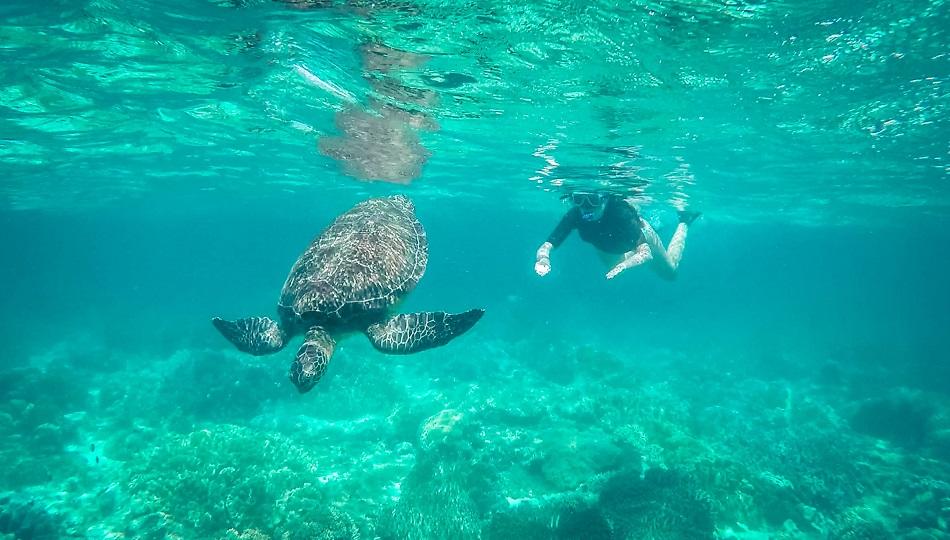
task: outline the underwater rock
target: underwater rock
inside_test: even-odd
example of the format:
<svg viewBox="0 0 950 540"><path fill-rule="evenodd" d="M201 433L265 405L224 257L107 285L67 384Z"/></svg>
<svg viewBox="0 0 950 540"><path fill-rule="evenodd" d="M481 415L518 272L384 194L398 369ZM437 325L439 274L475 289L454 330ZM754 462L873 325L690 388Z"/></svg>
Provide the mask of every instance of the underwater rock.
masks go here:
<svg viewBox="0 0 950 540"><path fill-rule="evenodd" d="M879 516L873 515L871 511L866 508L857 508L848 510L836 516L833 522L834 524L827 536L827 540L891 540L895 535L884 525Z"/></svg>
<svg viewBox="0 0 950 540"><path fill-rule="evenodd" d="M573 421L580 425L589 425L596 424L602 417L602 403L598 400L586 395L575 399L557 402L552 406L552 411L559 416Z"/></svg>
<svg viewBox="0 0 950 540"><path fill-rule="evenodd" d="M533 341L525 340L518 343L514 348L513 354L521 361L522 365L534 371L542 378L553 383L566 386L574 382L578 369L578 360L573 351L573 347L567 343L559 342L544 342L540 343Z"/></svg>
<svg viewBox="0 0 950 540"><path fill-rule="evenodd" d="M613 378L626 372L623 361L610 351L604 350L588 345L583 345L576 348L574 352L579 371L594 378Z"/></svg>
<svg viewBox="0 0 950 540"><path fill-rule="evenodd" d="M16 368L0 372L0 410L9 413L21 429L30 430L44 423L59 424L65 414L88 409L89 397L87 382L78 377L73 377L60 370L43 371L35 368Z"/></svg>
<svg viewBox="0 0 950 540"><path fill-rule="evenodd" d="M490 519L482 532L482 539L487 540L507 540L511 539L526 540L552 540L554 535L551 512L533 506L523 505L507 511L493 513Z"/></svg>
<svg viewBox="0 0 950 540"><path fill-rule="evenodd" d="M940 430L935 430L931 435L929 439L929 445L935 458L950 462L950 429L942 429Z"/></svg>
<svg viewBox="0 0 950 540"><path fill-rule="evenodd" d="M620 465L621 450L613 444L607 434L598 429L591 429L581 432L562 430L555 430L541 436L545 442L543 446L544 457L541 466L541 471L547 481L560 490L573 490L592 479L595 475L613 470Z"/></svg>
<svg viewBox="0 0 950 540"><path fill-rule="evenodd" d="M271 540L271 537L256 529L247 529L243 531L238 531L234 529L227 530L226 540Z"/></svg>
<svg viewBox="0 0 950 540"><path fill-rule="evenodd" d="M935 410L933 405L917 394L902 393L892 396L869 400L862 403L851 418L851 427L856 431L877 438L887 440L895 444L911 449L920 447L931 433Z"/></svg>
<svg viewBox="0 0 950 540"><path fill-rule="evenodd" d="M112 483L99 491L95 496L95 507L101 516L108 516L114 513L120 500L121 494L121 489L118 483Z"/></svg>
<svg viewBox="0 0 950 540"><path fill-rule="evenodd" d="M467 464L456 460L446 460L434 453L424 453L404 482L402 494L395 506L380 518L377 536L383 540L425 540L437 538L441 540L477 540L480 536L479 519L476 507L468 493L467 484Z"/></svg>
<svg viewBox="0 0 950 540"><path fill-rule="evenodd" d="M578 501L567 500L552 504L535 505L531 504L521 505L505 511L494 512L482 532L482 539L487 540L610 540L613 536L607 520L597 508Z"/></svg>
<svg viewBox="0 0 950 540"><path fill-rule="evenodd" d="M903 531L919 530L926 531L942 530L950 539L950 531L948 525L950 518L950 485L945 469L939 469L934 461L927 460L925 474L917 477L908 483L906 477L900 478L898 482L890 487L891 497L886 509L889 513L887 522L894 522L896 530ZM860 514L867 520L873 520L880 517L876 515Z"/></svg>
<svg viewBox="0 0 950 540"><path fill-rule="evenodd" d="M575 456L566 452L559 452L545 458L541 466L541 470L544 477L555 489L562 490L576 489L596 474L584 460L575 460Z"/></svg>
<svg viewBox="0 0 950 540"><path fill-rule="evenodd" d="M346 513L331 506L326 508L315 508L306 513L306 522L301 525L293 525L289 527L284 527L276 532L274 538L281 540L361 540L360 531L354 520Z"/></svg>
<svg viewBox="0 0 950 540"><path fill-rule="evenodd" d="M236 355L214 351L196 351L186 354L179 365L163 380L158 397L162 402L176 405L182 413L200 420L219 421L231 421L248 419L258 414L265 403L286 397L279 384L275 383L274 371L263 364L247 360Z"/></svg>
<svg viewBox="0 0 950 540"><path fill-rule="evenodd" d="M47 459L40 459L33 456L24 456L19 459L17 459L15 465L6 470L0 470L0 481L4 487L13 488L21 488L27 486L43 484L49 482L53 477L51 469L53 462Z"/></svg>
<svg viewBox="0 0 950 540"><path fill-rule="evenodd" d="M32 500L25 500L13 495L0 496L0 535L4 536L9 535L18 540L58 540L64 537L62 518L49 512L39 503Z"/></svg>
<svg viewBox="0 0 950 540"><path fill-rule="evenodd" d="M407 397L406 389L396 374L394 364L377 364L366 370L365 358L377 352L371 352L368 343L348 343L346 347L334 354L333 369L328 372L317 389L319 405L319 416L324 419L333 420L348 420L374 414L384 417L391 415L394 406L402 407L414 405L413 401ZM413 440L417 435L418 417L411 427L411 436L408 440Z"/></svg>
<svg viewBox="0 0 950 540"><path fill-rule="evenodd" d="M118 346L125 347L130 343L121 339L111 342L110 336L102 335L81 335L73 336L51 349L53 363L57 366L65 366L64 371L73 375L80 373L89 376L106 373L112 374L127 368L127 364L117 351Z"/></svg>
<svg viewBox="0 0 950 540"><path fill-rule="evenodd" d="M157 434L153 432L139 429L131 429L129 430L124 430L116 435L115 443L111 445L109 454L112 459L123 461L133 460L141 456L149 450L153 448Z"/></svg>
<svg viewBox="0 0 950 540"><path fill-rule="evenodd" d="M794 522L799 529L810 529L811 525L803 514L802 504L792 482L783 476L770 472L762 472L755 476L751 480L755 495L755 503L760 513L767 523L774 527L780 527L788 521Z"/></svg>
<svg viewBox="0 0 950 540"><path fill-rule="evenodd" d="M480 419L483 423L531 429L550 419L551 392L543 385L532 382L524 382L522 377L514 377L512 380L497 384L511 384L520 385L515 392L503 391L493 392L487 395L482 403L478 404Z"/></svg>
<svg viewBox="0 0 950 540"><path fill-rule="evenodd" d="M615 475L606 482L600 494L599 507L606 517L615 536L622 539L687 540L712 540L714 531L712 505L706 494L693 485L689 478L677 472L661 469L648 469L642 479L637 471L624 472Z"/></svg>
<svg viewBox="0 0 950 540"><path fill-rule="evenodd" d="M430 406L424 406L407 399L405 404L400 403L395 405L392 411L387 415L387 420L391 425L392 433L396 441L405 442L415 445L419 444L421 426L424 425L432 410Z"/></svg>
<svg viewBox="0 0 950 540"><path fill-rule="evenodd" d="M545 340L540 343L535 340L523 339L512 345L512 355L518 359L522 365L534 371L545 380L564 386L573 385L578 378L597 381L608 380L629 375L622 360L610 351L589 345L576 345L569 342L557 340Z"/></svg>
<svg viewBox="0 0 950 540"><path fill-rule="evenodd" d="M446 444L450 444L452 440L458 441L461 437L461 430L459 425L465 416L464 414L454 409L445 409L427 419L421 427L419 439L421 447L425 450L429 450L438 445Z"/></svg>
<svg viewBox="0 0 950 540"><path fill-rule="evenodd" d="M63 430L60 426L48 423L45 423L38 426L33 430L32 443L37 450L46 453L54 452L62 450L67 441Z"/></svg>
<svg viewBox="0 0 950 540"><path fill-rule="evenodd" d="M637 463L641 462L650 467L661 467L664 463L664 449L658 445L652 442L644 427L637 424L626 424L616 428L613 432L615 442L629 455L635 455ZM634 469L629 462L626 467Z"/></svg>
<svg viewBox="0 0 950 540"><path fill-rule="evenodd" d="M572 506L561 510L554 519L554 527L557 539L570 540L576 539L593 540L610 540L613 536L611 529L606 519L597 508Z"/></svg>
<svg viewBox="0 0 950 540"><path fill-rule="evenodd" d="M739 522L755 528L765 526L766 521L780 526L783 519L791 519L808 534L813 534L811 521L804 513L807 507L817 508L824 515L834 514L859 503L866 492L869 474L873 474L866 456L871 442L850 432L846 423L829 404L807 388L742 379L732 387L715 380L696 390L705 403L690 420L703 445L667 462L691 463L690 474L697 468L695 455L705 453L719 461L718 467L700 465L703 487L716 495L717 507L725 509L723 521L732 524ZM774 479L784 478L777 483L769 482L761 473L774 473ZM784 387L795 391L774 391ZM839 400L840 392L831 397ZM736 478L744 479L739 485Z"/></svg>

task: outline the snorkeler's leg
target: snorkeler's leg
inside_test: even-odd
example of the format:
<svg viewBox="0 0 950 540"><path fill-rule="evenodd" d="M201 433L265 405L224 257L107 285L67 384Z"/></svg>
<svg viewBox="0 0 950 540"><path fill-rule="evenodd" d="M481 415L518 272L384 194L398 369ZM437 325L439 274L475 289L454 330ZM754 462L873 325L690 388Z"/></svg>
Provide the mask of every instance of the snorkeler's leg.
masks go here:
<svg viewBox="0 0 950 540"><path fill-rule="evenodd" d="M680 261L685 247L686 238L688 230L688 224L683 222L679 223L669 244L668 247L664 247L658 235L649 223L642 219L642 232L646 244L649 245L653 258L663 265L663 270L674 273L678 267Z"/></svg>
<svg viewBox="0 0 950 540"><path fill-rule="evenodd" d="M672 265L668 254L658 234L646 220L641 218L641 232L643 236L645 244L649 246L653 258L671 268L676 269Z"/></svg>
<svg viewBox="0 0 950 540"><path fill-rule="evenodd" d="M678 268L685 248L688 229L688 224L681 222L678 225L666 249L667 261L672 271L674 271Z"/></svg>
<svg viewBox="0 0 950 540"><path fill-rule="evenodd" d="M688 229L692 222L700 216L700 212L688 211L679 211L679 222L673 236L670 241L666 250L668 261L672 270L676 270L681 260L685 248Z"/></svg>

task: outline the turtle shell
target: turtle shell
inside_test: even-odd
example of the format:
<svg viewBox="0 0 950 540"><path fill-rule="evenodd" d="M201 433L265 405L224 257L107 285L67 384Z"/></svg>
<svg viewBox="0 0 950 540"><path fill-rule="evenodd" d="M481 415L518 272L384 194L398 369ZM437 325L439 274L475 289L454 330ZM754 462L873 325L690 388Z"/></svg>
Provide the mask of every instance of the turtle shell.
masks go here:
<svg viewBox="0 0 950 540"><path fill-rule="evenodd" d="M427 264L427 240L425 231L415 215L413 203L403 195L364 201L338 217L327 229L314 240L293 266L280 294L279 309L283 314L311 324L343 324L359 319L379 317L414 288L424 272Z"/></svg>

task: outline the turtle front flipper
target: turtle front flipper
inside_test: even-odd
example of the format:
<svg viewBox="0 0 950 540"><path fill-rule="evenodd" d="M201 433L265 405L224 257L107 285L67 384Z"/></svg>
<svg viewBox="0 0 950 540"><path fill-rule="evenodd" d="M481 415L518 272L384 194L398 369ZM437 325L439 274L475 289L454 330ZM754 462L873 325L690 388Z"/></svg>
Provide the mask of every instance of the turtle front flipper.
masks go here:
<svg viewBox="0 0 950 540"><path fill-rule="evenodd" d="M382 352L392 354L409 354L444 345L469 330L484 314L484 309L473 309L462 313L452 314L441 312L424 312L396 315L381 323L373 324L367 328L366 333L375 347Z"/></svg>
<svg viewBox="0 0 950 540"><path fill-rule="evenodd" d="M253 317L241 319L234 321L228 321L215 317L212 321L215 327L232 343L240 350L255 355L264 355L274 353L282 349L286 342L286 336L277 323L267 317Z"/></svg>
<svg viewBox="0 0 950 540"><path fill-rule="evenodd" d="M303 344L299 348L295 359L291 366L289 375L291 380L297 388L300 393L306 393L317 384L324 374L335 347L335 341L326 330L315 325L306 332Z"/></svg>

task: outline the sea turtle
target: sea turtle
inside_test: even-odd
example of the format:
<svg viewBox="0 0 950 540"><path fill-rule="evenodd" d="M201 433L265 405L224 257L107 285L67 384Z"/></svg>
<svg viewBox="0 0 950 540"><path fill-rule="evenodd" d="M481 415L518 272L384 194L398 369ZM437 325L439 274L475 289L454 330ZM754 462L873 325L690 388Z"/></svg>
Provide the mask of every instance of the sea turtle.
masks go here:
<svg viewBox="0 0 950 540"><path fill-rule="evenodd" d="M484 309L473 309L462 313L426 312L393 315L388 311L412 290L424 273L427 264L428 248L425 231L415 215L413 203L404 195L365 200L341 215L309 245L293 266L282 288L277 308L279 323L267 317L253 317L230 321L214 318L213 325L240 350L255 355L271 354L281 350L293 336L304 333L304 339L290 368L290 378L301 393L309 391L324 374L336 344L336 338L348 332L363 331L378 351L391 354L408 354L443 345L470 329L483 315Z"/></svg>

